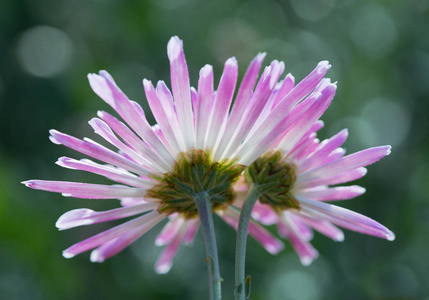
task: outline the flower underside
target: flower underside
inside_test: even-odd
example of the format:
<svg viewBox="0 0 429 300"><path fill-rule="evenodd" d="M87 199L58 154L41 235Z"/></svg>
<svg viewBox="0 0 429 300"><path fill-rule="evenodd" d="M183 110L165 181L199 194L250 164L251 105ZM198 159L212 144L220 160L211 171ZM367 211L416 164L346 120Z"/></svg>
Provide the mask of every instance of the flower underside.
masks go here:
<svg viewBox="0 0 429 300"><path fill-rule="evenodd" d="M259 200L261 203L268 204L275 210L281 211L287 209L299 209L299 203L298 201L291 192L294 184L297 178L295 172L296 168L294 164L286 162L282 159L283 155L279 150L266 153L260 157L253 163L249 167L245 172L245 177L249 184L257 185L257 187L261 194Z"/></svg>
<svg viewBox="0 0 429 300"><path fill-rule="evenodd" d="M159 183L147 192L146 196L150 198L156 198L162 201L157 211L169 214L178 213L189 219L197 216L198 213L194 198L199 194L206 193L210 197L212 204L212 211L228 206L234 199L234 192L232 188L232 184L237 181L245 166L237 164L235 160L225 160L214 162L210 155L210 151L206 151L193 149L187 152L183 152L178 155L177 159L172 171L161 175L153 175L153 178Z"/></svg>

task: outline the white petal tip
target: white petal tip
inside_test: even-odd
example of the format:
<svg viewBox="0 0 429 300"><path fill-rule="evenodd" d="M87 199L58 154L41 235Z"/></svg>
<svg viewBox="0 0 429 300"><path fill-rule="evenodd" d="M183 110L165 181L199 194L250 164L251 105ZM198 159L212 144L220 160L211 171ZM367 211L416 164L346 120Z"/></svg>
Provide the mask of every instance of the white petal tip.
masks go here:
<svg viewBox="0 0 429 300"><path fill-rule="evenodd" d="M356 188L359 195L364 194L366 192L366 188L358 186Z"/></svg>
<svg viewBox="0 0 429 300"><path fill-rule="evenodd" d="M258 53L258 54L255 58L256 61L263 61L265 58L267 54L266 52L261 52L263 53Z"/></svg>
<svg viewBox="0 0 429 300"><path fill-rule="evenodd" d="M277 255L280 251L284 249L284 244L279 242L278 244L269 244L264 246L267 251L271 254L273 255Z"/></svg>
<svg viewBox="0 0 429 300"><path fill-rule="evenodd" d="M100 76L104 78L109 80L113 80L112 76L105 70L100 70L99 73Z"/></svg>
<svg viewBox="0 0 429 300"><path fill-rule="evenodd" d="M225 63L225 66L234 66L234 67L238 65L237 61L235 57L233 57L229 58Z"/></svg>
<svg viewBox="0 0 429 300"><path fill-rule="evenodd" d="M61 231L80 226L93 224L93 221L88 219L80 220L79 219L71 220L61 219L61 216L60 219L56 222L55 226Z"/></svg>
<svg viewBox="0 0 429 300"><path fill-rule="evenodd" d="M309 257L305 256L307 257L300 257L301 264L304 266L309 266L317 256L315 257Z"/></svg>
<svg viewBox="0 0 429 300"><path fill-rule="evenodd" d="M394 233L390 231L389 231L386 237L387 240L390 241L394 241L396 237Z"/></svg>
<svg viewBox="0 0 429 300"><path fill-rule="evenodd" d="M58 136L62 134L58 131L54 129L50 129L52 130L49 130L50 135L49 138L51 142L55 144L59 145L62 143L58 140Z"/></svg>
<svg viewBox="0 0 429 300"><path fill-rule="evenodd" d="M69 252L68 253L65 249L65 251L63 251L62 255L64 256L62 257L69 259L69 258L73 258L75 255Z"/></svg>
<svg viewBox="0 0 429 300"><path fill-rule="evenodd" d="M344 234L342 232L338 234L334 237L334 241L339 242L343 242L345 238Z"/></svg>
<svg viewBox="0 0 429 300"><path fill-rule="evenodd" d="M96 249L92 251L90 257L90 261L96 263L94 262L99 263L100 263L104 262L105 258L106 257L103 257L97 249Z"/></svg>
<svg viewBox="0 0 429 300"><path fill-rule="evenodd" d="M174 60L177 59L180 54L183 50L183 43L176 35L169 40L167 47L167 53L170 60Z"/></svg>
<svg viewBox="0 0 429 300"><path fill-rule="evenodd" d="M172 264L170 263L166 263L164 264L156 265L155 268L155 272L159 274L165 274L169 272L172 266Z"/></svg>
<svg viewBox="0 0 429 300"><path fill-rule="evenodd" d="M391 147L392 146L388 145L384 147L386 147L386 155L389 155L391 152Z"/></svg>
<svg viewBox="0 0 429 300"><path fill-rule="evenodd" d="M145 89L150 89L152 85L152 82L151 81L146 79L145 77L143 80L143 85Z"/></svg>
<svg viewBox="0 0 429 300"><path fill-rule="evenodd" d="M319 62L317 66L319 74L320 73L325 72L331 68L331 64L330 66L329 61L326 60L324 61Z"/></svg>
<svg viewBox="0 0 429 300"><path fill-rule="evenodd" d="M29 181L24 181L20 183L23 184L28 187L31 188L33 184L32 181L33 180L27 180Z"/></svg>
<svg viewBox="0 0 429 300"><path fill-rule="evenodd" d="M209 76L212 72L213 71L213 67L210 65L206 64L202 69L201 67L200 73L200 77L204 77L204 78Z"/></svg>
<svg viewBox="0 0 429 300"><path fill-rule="evenodd" d="M154 243L156 246L165 246L166 244L164 240L162 239L156 239Z"/></svg>

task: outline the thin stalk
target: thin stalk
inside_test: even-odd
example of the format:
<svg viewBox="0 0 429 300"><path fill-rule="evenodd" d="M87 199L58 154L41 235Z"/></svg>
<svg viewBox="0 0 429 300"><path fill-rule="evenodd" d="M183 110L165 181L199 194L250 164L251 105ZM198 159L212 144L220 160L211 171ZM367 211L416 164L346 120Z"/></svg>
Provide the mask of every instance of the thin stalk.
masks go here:
<svg viewBox="0 0 429 300"><path fill-rule="evenodd" d="M252 184L249 189L247 196L242 206L237 231L236 249L235 262L235 287L234 292L236 300L243 300L248 299L248 295L246 295L245 276L245 260L248 229L249 224L252 210L257 200L261 195L256 186Z"/></svg>
<svg viewBox="0 0 429 300"><path fill-rule="evenodd" d="M195 195L195 201L197 208L199 216L205 244L207 258L209 278L209 284L210 300L221 300L221 281L217 248L216 240L213 222L212 213L212 207L209 194L206 192L201 192Z"/></svg>

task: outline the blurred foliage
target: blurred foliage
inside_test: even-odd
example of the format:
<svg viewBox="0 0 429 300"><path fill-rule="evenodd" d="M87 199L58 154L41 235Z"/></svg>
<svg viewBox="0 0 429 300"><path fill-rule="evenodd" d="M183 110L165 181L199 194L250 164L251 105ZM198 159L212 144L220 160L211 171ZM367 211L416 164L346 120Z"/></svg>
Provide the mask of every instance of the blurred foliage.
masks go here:
<svg viewBox="0 0 429 300"><path fill-rule="evenodd" d="M108 70L127 94L148 109L141 84L143 78L169 81L169 67L166 52L167 41L174 34L183 39L193 86L197 85L198 70L207 63L212 64L218 82L224 61L230 56L237 56L242 76L252 57L263 50L268 53L266 64L275 59L285 61L287 70L301 80L321 59L328 59L334 65L328 74L339 86L336 98L322 119L326 124L319 137L326 138L345 127L349 127L350 137L346 144L349 153L371 146L390 144L394 147L391 155L370 168L368 175L356 183L367 188L367 193L357 199L340 204L377 219L396 233L397 239L393 243L347 231L345 243L336 243L317 233L313 242L321 257L309 267L303 267L289 245L280 255L272 257L253 241L249 241L247 272L252 275L252 300L387 299L428 299L429 291L429 200L428 122L429 102L429 4L428 0L390 1L324 0L257 1L139 0L126 1L104 0L23 0L2 0L0 14L0 294L2 299L187 299L207 299L206 269L201 234L193 247L181 247L170 274L160 276L154 273L153 266L160 249L152 244L160 225L120 254L102 264L90 264L87 253L67 261L61 255L61 251L81 239L110 226L110 224L59 232L53 227L57 217L67 210L83 207L102 209L116 206L116 201L90 201L64 198L59 195L27 189L19 181L36 178L100 182L98 177L62 169L54 166L55 158L65 155L82 157L65 148L52 145L47 138L49 129L55 128L78 137L94 136L87 122L99 110L113 111L91 91L85 76L100 69ZM216 224L221 257L225 299L232 299L234 245L235 235L232 229L217 220Z"/></svg>

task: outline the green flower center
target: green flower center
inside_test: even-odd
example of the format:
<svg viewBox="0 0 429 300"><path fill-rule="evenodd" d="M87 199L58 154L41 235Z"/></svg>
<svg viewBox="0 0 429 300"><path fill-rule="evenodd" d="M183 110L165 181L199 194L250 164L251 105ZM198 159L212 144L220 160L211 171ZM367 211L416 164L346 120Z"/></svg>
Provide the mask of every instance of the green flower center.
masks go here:
<svg viewBox="0 0 429 300"><path fill-rule="evenodd" d="M291 191L296 180L295 164L286 162L282 158L282 153L278 151L274 151L272 152L268 152L261 156L253 163L249 167L244 174L247 181L256 185L261 193L259 200L262 203L271 205L275 209L280 211L292 208L299 209L299 203L291 192Z"/></svg>
<svg viewBox="0 0 429 300"><path fill-rule="evenodd" d="M161 200L161 204L157 211L169 214L176 213L181 213L187 218L194 218L198 213L194 198L201 193L207 193L211 199L213 211L229 205L233 200L235 195L231 185L237 181L245 166L237 164L235 160L224 160L216 162L211 158L210 153L200 150L191 150L185 153L183 152L178 155L172 171L161 175L155 175L151 176L159 183L147 192L146 196L152 198L156 198Z"/></svg>

